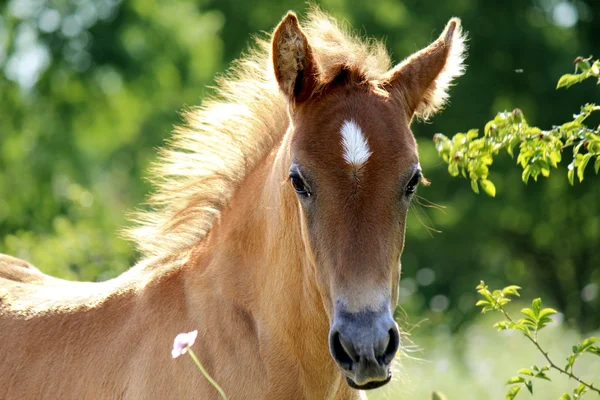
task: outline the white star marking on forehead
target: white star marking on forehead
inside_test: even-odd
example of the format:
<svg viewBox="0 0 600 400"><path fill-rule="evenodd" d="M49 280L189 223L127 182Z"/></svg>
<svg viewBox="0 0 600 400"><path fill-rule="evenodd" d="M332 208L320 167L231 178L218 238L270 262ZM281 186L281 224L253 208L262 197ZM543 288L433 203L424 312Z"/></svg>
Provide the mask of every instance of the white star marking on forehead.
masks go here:
<svg viewBox="0 0 600 400"><path fill-rule="evenodd" d="M361 128L352 120L346 120L343 124L341 130L343 148L344 152L343 156L346 162L347 162L355 168L359 169L368 159L372 153L369 148L367 140Z"/></svg>

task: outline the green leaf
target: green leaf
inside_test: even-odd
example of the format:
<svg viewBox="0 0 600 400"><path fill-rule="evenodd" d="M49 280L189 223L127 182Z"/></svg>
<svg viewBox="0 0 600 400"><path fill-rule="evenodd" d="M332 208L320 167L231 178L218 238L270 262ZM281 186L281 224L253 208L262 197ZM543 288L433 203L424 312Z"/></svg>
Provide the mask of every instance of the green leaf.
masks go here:
<svg viewBox="0 0 600 400"><path fill-rule="evenodd" d="M531 333L528 327L524 325L519 326L519 325L514 328L518 329L523 332L524 335L528 337L531 337Z"/></svg>
<svg viewBox="0 0 600 400"><path fill-rule="evenodd" d="M598 338L594 337L589 337L591 338L587 338L581 342L578 346L578 352L585 352L587 348L588 348L598 341Z"/></svg>
<svg viewBox="0 0 600 400"><path fill-rule="evenodd" d="M594 166L595 172L597 174L599 173L600 169L600 155L597 155L596 158Z"/></svg>
<svg viewBox="0 0 600 400"><path fill-rule="evenodd" d="M525 378L518 376L512 376L506 383L506 385L519 383L523 383L525 382Z"/></svg>
<svg viewBox="0 0 600 400"><path fill-rule="evenodd" d="M479 189L478 185L477 180L473 179L472 181L471 179L471 185L472 189L475 193L479 194Z"/></svg>
<svg viewBox="0 0 600 400"><path fill-rule="evenodd" d="M483 300L479 300L476 304L476 306L483 306L490 305L491 307L491 303L489 301Z"/></svg>
<svg viewBox="0 0 600 400"><path fill-rule="evenodd" d="M520 321L524 326L528 326L535 329L536 327L537 329L537 321L534 320L528 317Z"/></svg>
<svg viewBox="0 0 600 400"><path fill-rule="evenodd" d="M585 59L581 57L577 57L574 61L574 63L576 66L576 73L577 71L578 70L584 72L589 70L591 66L590 61L592 57L587 57L589 58Z"/></svg>
<svg viewBox="0 0 600 400"><path fill-rule="evenodd" d="M526 382L525 385L530 393L531 394L533 394L533 382L530 380Z"/></svg>
<svg viewBox="0 0 600 400"><path fill-rule="evenodd" d="M506 395L506 400L513 400L521 389L521 386L512 386L508 391Z"/></svg>
<svg viewBox="0 0 600 400"><path fill-rule="evenodd" d="M518 297L520 296L518 292L518 290L522 290L520 289L522 288L516 285L510 285L501 290L504 295L513 295Z"/></svg>
<svg viewBox="0 0 600 400"><path fill-rule="evenodd" d="M588 389L584 384L580 384L574 391L573 393L578 397L575 398L580 398L582 394L583 394L588 391Z"/></svg>
<svg viewBox="0 0 600 400"><path fill-rule="evenodd" d="M557 314L557 311L551 308L546 308L542 310L541 310L539 314L539 318L540 320L551 315Z"/></svg>
<svg viewBox="0 0 600 400"><path fill-rule="evenodd" d="M564 368L567 372L570 368L572 370L574 363L576 360L577 356L576 354L570 354L567 358L567 364L565 368ZM575 353L575 351L573 352ZM576 348L575 349L576 351Z"/></svg>
<svg viewBox="0 0 600 400"><path fill-rule="evenodd" d="M525 368L521 368L518 372L518 374L533 376L534 376L534 373L530 370L532 369Z"/></svg>
<svg viewBox="0 0 600 400"><path fill-rule="evenodd" d="M500 321L495 324L492 326L498 329L498 331L501 331L506 330L511 328L511 323L508 321Z"/></svg>
<svg viewBox="0 0 600 400"><path fill-rule="evenodd" d="M442 393L438 391L434 391L431 396L431 400L446 400L447 398Z"/></svg>
<svg viewBox="0 0 600 400"><path fill-rule="evenodd" d="M535 375L535 378L543 379L548 381L552 381L551 380L544 372L540 372Z"/></svg>
<svg viewBox="0 0 600 400"><path fill-rule="evenodd" d="M532 309L535 315L535 319L538 319L541 306L542 303L540 298L537 298L532 301Z"/></svg>
<svg viewBox="0 0 600 400"><path fill-rule="evenodd" d="M584 155L583 156L577 166L577 175L579 179L580 182L582 182L584 178L584 171L588 163L592 156L592 154L588 153Z"/></svg>
<svg viewBox="0 0 600 400"><path fill-rule="evenodd" d="M600 347L594 345L587 348L586 348L585 352L593 354L597 356L600 356Z"/></svg>
<svg viewBox="0 0 600 400"><path fill-rule="evenodd" d="M530 165L526 165L522 173L522 181L527 184L528 181L531 174L531 167Z"/></svg>
<svg viewBox="0 0 600 400"><path fill-rule="evenodd" d="M579 80L580 80L578 75L566 74L559 79L556 89L563 87L569 88L571 86L579 82Z"/></svg>
<svg viewBox="0 0 600 400"><path fill-rule="evenodd" d="M568 180L569 182L573 187L574 183L574 170L571 168L572 164L573 163L569 164L568 175Z"/></svg>
<svg viewBox="0 0 600 400"><path fill-rule="evenodd" d="M457 133L452 137L452 141L455 143L460 144L464 144L462 143L466 142L466 135L463 133Z"/></svg>
<svg viewBox="0 0 600 400"><path fill-rule="evenodd" d="M538 320L538 330L543 328L548 324L554 322L554 321L552 318L548 317L543 317Z"/></svg>
<svg viewBox="0 0 600 400"><path fill-rule="evenodd" d="M468 131L466 137L467 135L467 139L472 139L477 138L478 134L478 129L472 129Z"/></svg>
<svg viewBox="0 0 600 400"><path fill-rule="evenodd" d="M566 394L561 395L558 400L572 400L572 399L570 395L565 393Z"/></svg>
<svg viewBox="0 0 600 400"><path fill-rule="evenodd" d="M492 197L495 197L496 193L496 188L492 181L486 179L482 179L480 182L481 186L486 193Z"/></svg>
<svg viewBox="0 0 600 400"><path fill-rule="evenodd" d="M533 310L529 308L523 308L521 311L521 313L533 320L536 321L537 319Z"/></svg>
<svg viewBox="0 0 600 400"><path fill-rule="evenodd" d="M557 150L553 150L555 151L550 152L549 157L551 165L556 168L558 163L561 161L561 155L559 151Z"/></svg>
<svg viewBox="0 0 600 400"><path fill-rule="evenodd" d="M458 176L459 174L459 168L457 164L453 162L450 162L448 166L448 171L451 176Z"/></svg>

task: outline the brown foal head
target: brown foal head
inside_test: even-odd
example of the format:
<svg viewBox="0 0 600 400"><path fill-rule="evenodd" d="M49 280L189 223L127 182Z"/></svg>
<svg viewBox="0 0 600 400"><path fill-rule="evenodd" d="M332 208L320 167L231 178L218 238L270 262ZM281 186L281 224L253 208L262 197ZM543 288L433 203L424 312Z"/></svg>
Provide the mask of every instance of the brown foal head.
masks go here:
<svg viewBox="0 0 600 400"><path fill-rule="evenodd" d="M393 311L396 305L407 210L412 197L421 179L421 172L415 140L409 126L414 115L426 117L441 107L446 98L446 90L451 80L462 73L463 40L458 19L451 20L437 41L375 79L365 73L364 66L341 63L324 71L319 64L318 49L311 46L295 15L290 13L282 21L273 35L272 50L274 71L280 88L289 100L291 139L290 190L295 190L307 248L316 267L317 282L330 322L330 353L351 387L359 389L377 388L391 379L390 365L400 345L398 328L393 318Z"/></svg>

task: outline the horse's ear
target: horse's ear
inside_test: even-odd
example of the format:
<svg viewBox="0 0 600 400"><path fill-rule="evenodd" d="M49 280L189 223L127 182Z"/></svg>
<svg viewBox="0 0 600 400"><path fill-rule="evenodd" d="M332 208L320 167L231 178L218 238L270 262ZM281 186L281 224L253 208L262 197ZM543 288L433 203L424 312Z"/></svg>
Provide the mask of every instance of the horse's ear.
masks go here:
<svg viewBox="0 0 600 400"><path fill-rule="evenodd" d="M390 71L386 83L395 95L399 95L403 102L409 119L415 116L425 119L439 110L447 100L449 87L453 80L464 73L465 43L465 38L458 18L452 18L448 23L444 31L437 40L427 47L413 54Z"/></svg>
<svg viewBox="0 0 600 400"><path fill-rule="evenodd" d="M275 76L280 88L290 100L299 103L309 98L316 86L317 80L318 67L311 48L305 35L300 26L295 13L289 12L276 28L272 38L272 57Z"/></svg>

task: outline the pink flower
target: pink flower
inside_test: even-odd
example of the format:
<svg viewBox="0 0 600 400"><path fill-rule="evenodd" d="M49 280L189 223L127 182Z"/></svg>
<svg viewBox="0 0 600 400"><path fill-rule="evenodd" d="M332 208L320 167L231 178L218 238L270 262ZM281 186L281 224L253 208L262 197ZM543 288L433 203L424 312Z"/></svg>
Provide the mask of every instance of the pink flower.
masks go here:
<svg viewBox="0 0 600 400"><path fill-rule="evenodd" d="M172 358L176 358L187 352L187 348L193 345L199 332L195 330L188 333L181 333L177 335L174 341L173 348L171 354L172 354Z"/></svg>

